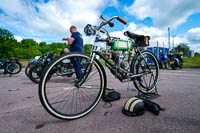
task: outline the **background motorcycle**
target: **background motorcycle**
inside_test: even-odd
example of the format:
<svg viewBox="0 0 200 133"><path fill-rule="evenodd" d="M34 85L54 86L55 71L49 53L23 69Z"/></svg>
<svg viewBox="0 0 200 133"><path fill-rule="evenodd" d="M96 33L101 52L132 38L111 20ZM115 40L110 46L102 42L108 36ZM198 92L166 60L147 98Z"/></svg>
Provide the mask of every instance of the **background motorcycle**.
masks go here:
<svg viewBox="0 0 200 133"><path fill-rule="evenodd" d="M22 66L22 64L20 63L18 58L14 57L13 58L3 59L0 60L0 69L2 69L5 76L5 74L17 74L20 72L21 72Z"/></svg>
<svg viewBox="0 0 200 133"><path fill-rule="evenodd" d="M183 58L181 54L172 53L168 53L168 56L170 60L169 63L174 71L175 70L178 68L182 69L183 63Z"/></svg>
<svg viewBox="0 0 200 133"><path fill-rule="evenodd" d="M40 57L36 59L36 56L35 59L31 60L29 62L25 69L25 74L29 79L29 72L30 68L34 66L38 60L39 61L42 60L43 56L39 56L41 57L37 56L38 57Z"/></svg>
<svg viewBox="0 0 200 133"><path fill-rule="evenodd" d="M46 65L52 61L54 57L54 53L56 52L53 51L51 51L46 54L40 57L38 60L31 63L29 65L30 68L29 71L27 69L28 73L28 76L32 82L37 83L39 83L40 77L42 73L42 72L46 66Z"/></svg>

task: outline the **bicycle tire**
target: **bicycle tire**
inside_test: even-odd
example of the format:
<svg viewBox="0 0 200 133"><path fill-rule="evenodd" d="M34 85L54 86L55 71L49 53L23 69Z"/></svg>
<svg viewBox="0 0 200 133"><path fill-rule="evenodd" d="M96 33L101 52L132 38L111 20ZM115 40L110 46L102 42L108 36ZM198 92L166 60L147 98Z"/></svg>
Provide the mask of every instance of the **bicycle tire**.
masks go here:
<svg viewBox="0 0 200 133"><path fill-rule="evenodd" d="M88 88L86 87L87 83L85 81L83 84L80 88L74 87L76 86L71 83L71 81L70 77L65 77L54 75L51 79L51 80L47 82L47 79L48 75L56 66L61 61L68 58L81 58L81 60L85 59L85 60L89 61L90 57L83 54L75 53L72 53L68 54L62 55L54 59L44 70L41 76L38 89L39 89L39 95L40 101L45 110L54 117L65 120L70 120L79 118L84 116L91 112L96 106L99 102L102 96L104 89L106 85L106 81L105 72L100 63L96 60L95 59L93 63L97 71L96 71L99 75L99 88L95 89L95 85L90 85L90 87L94 87L94 88ZM98 78L98 74L93 76L91 74L91 78L92 77ZM85 95L90 99L85 98L81 98ZM86 106L86 108L84 109L80 106ZM54 101L51 99L56 99L59 101ZM56 93L60 94L56 96L55 97ZM61 100L62 96L65 99ZM67 103L71 101L70 105ZM92 91L96 92L95 93L94 95ZM77 98L76 99L73 97L77 96ZM83 105L81 105L81 104L83 100ZM81 92L80 96L78 93ZM72 86L71 88L67 86ZM98 80L94 80L97 81L98 84ZM72 109L74 107L76 109ZM88 101L87 106L86 104ZM89 77L91 73L90 72ZM60 92L62 91L63 93Z"/></svg>
<svg viewBox="0 0 200 133"><path fill-rule="evenodd" d="M152 92L155 88L157 84L159 77L159 66L157 58L152 52L146 50L141 52L142 53L142 57L141 55L137 55L133 62L132 63L132 69L131 69L134 74L135 75L143 73L145 73L147 74L142 76L136 77L135 77L133 81L134 85L138 91L139 91L146 94ZM149 75L151 76L150 79L150 81L147 79ZM144 61L144 58L148 58L146 59ZM147 63L149 61L152 63ZM147 84L148 80L150 82ZM153 77L153 81L152 79Z"/></svg>

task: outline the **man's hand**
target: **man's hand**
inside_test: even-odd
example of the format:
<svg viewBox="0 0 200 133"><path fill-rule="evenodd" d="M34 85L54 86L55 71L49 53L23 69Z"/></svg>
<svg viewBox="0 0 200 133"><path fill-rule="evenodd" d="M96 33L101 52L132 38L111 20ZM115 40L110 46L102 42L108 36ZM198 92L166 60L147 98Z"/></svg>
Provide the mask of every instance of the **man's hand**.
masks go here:
<svg viewBox="0 0 200 133"><path fill-rule="evenodd" d="M71 37L72 38L62 38L63 41L68 41L68 44L71 45L72 45L75 39Z"/></svg>
<svg viewBox="0 0 200 133"><path fill-rule="evenodd" d="M63 41L68 41L69 38L62 38Z"/></svg>

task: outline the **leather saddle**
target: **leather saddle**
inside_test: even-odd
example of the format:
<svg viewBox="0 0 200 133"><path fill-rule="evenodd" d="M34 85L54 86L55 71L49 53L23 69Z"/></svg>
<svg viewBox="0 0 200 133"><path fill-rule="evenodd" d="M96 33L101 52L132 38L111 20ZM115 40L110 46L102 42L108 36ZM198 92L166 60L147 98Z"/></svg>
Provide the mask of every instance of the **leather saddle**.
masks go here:
<svg viewBox="0 0 200 133"><path fill-rule="evenodd" d="M125 31L124 34L126 36L135 40L135 39L138 40L144 40L144 35L140 35L133 33L129 31Z"/></svg>
<svg viewBox="0 0 200 133"><path fill-rule="evenodd" d="M149 42L150 38L149 36L140 35L133 33L129 31L125 31L124 34L126 36L134 40L136 44L134 45L139 46L149 46Z"/></svg>

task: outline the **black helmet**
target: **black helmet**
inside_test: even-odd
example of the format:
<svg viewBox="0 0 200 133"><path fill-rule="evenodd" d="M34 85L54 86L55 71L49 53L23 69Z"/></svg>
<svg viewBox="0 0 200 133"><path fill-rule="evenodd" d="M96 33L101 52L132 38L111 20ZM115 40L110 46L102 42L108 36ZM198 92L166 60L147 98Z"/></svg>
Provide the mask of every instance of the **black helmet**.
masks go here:
<svg viewBox="0 0 200 133"><path fill-rule="evenodd" d="M126 101L122 110L122 113L128 116L136 116L144 114L145 110L145 109L144 105L143 100L140 99L135 97L131 97L133 98L130 98Z"/></svg>

